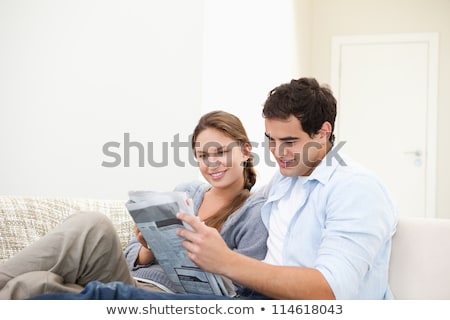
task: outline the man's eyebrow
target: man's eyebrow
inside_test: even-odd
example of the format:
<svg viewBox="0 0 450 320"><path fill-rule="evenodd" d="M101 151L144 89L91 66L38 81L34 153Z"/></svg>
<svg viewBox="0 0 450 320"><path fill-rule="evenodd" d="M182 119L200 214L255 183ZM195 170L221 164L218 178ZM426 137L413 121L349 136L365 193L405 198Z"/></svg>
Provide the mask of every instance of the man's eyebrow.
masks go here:
<svg viewBox="0 0 450 320"><path fill-rule="evenodd" d="M284 141L288 141L297 140L300 138L292 136L288 136L286 137L281 138L278 140Z"/></svg>
<svg viewBox="0 0 450 320"><path fill-rule="evenodd" d="M279 138L280 141L288 141L297 140L300 138L292 136L288 136L286 137ZM272 138L269 134L265 133L265 136L269 139L273 140L275 138Z"/></svg>

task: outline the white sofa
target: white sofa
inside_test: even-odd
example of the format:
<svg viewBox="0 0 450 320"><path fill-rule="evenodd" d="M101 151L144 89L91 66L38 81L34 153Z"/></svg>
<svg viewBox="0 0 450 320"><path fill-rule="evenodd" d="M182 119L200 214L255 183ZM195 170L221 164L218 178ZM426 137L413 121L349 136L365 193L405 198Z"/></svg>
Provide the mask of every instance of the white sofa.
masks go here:
<svg viewBox="0 0 450 320"><path fill-rule="evenodd" d="M394 235L392 250L389 275L391 288L396 299L435 300L446 300L450 299L450 219L418 218L400 218L395 236Z"/></svg>
<svg viewBox="0 0 450 320"><path fill-rule="evenodd" d="M390 285L396 299L450 299L450 220L436 219L403 218L399 221L397 233L394 237L393 242L390 270ZM112 200L29 197L0 196L0 263L12 256L21 249L42 236L71 213L78 210L97 211L102 212L110 217L117 229L123 248L127 245L133 234L132 229L133 224L124 206L124 201Z"/></svg>

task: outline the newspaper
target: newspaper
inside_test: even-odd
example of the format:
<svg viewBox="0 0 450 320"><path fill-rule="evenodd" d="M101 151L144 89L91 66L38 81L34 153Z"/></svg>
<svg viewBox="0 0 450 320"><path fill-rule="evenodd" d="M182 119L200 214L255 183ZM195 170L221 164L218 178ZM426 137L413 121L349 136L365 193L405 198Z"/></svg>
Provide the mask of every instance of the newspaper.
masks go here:
<svg viewBox="0 0 450 320"><path fill-rule="evenodd" d="M184 223L176 217L176 212L182 212L193 214L192 201L188 201L187 195L183 192L129 191L129 200L126 204L126 207L154 254L158 262L167 274L169 278L175 285L177 293L209 294L230 296L234 294L233 286L222 277L202 270L187 257L186 251L182 245L183 239L176 235L176 230L180 228L186 228L190 229L190 226Z"/></svg>

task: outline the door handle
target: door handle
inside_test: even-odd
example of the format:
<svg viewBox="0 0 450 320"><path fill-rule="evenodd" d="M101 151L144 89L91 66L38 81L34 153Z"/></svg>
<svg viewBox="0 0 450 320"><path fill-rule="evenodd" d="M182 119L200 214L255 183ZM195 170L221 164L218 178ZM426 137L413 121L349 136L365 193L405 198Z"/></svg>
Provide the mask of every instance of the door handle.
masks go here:
<svg viewBox="0 0 450 320"><path fill-rule="evenodd" d="M412 155L416 157L414 161L414 164L417 166L421 166L422 164L422 152L420 150L417 150L413 151L407 151L403 153L407 155Z"/></svg>
<svg viewBox="0 0 450 320"><path fill-rule="evenodd" d="M421 157L422 156L422 152L420 150L417 150L413 151L407 151L403 153L406 154L411 154L417 157Z"/></svg>

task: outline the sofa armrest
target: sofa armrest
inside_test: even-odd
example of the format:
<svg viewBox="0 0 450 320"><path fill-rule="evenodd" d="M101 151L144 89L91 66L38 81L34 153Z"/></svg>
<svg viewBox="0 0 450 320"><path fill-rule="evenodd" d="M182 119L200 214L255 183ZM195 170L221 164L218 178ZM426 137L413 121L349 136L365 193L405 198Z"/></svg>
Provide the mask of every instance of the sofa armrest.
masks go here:
<svg viewBox="0 0 450 320"><path fill-rule="evenodd" d="M450 299L450 219L426 218L400 218L398 224L396 233L393 239L389 278L390 285L395 298L398 299L412 299L416 300L429 299L439 300L440 299Z"/></svg>
<svg viewBox="0 0 450 320"><path fill-rule="evenodd" d="M86 199L38 197L0 196L0 263L8 259L25 247L37 240L62 221L69 215L78 211L91 211L100 212L106 215L110 218L117 230L123 248L125 248L133 236L133 222L125 207L125 201L121 200L108 200Z"/></svg>

